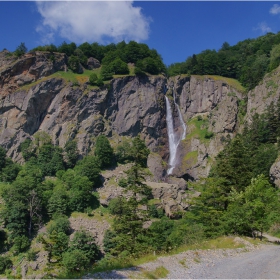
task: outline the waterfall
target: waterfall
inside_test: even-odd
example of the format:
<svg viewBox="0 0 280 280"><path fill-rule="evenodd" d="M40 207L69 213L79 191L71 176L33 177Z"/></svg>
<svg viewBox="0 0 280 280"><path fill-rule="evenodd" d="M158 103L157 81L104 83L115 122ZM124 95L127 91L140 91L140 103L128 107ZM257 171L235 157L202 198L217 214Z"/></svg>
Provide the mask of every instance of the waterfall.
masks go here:
<svg viewBox="0 0 280 280"><path fill-rule="evenodd" d="M176 164L176 157L177 149L181 140L185 139L186 133L186 126L183 120L183 118L178 105L175 100L174 90L173 93L174 103L178 112L179 117L180 121L180 124L183 130L183 132L177 133L175 133L174 129L172 111L170 103L168 98L165 95L166 103L166 114L167 128L169 144L169 154L170 152L169 161L169 168L167 171L167 175L172 174L172 172ZM176 134L180 134L181 135L176 135Z"/></svg>

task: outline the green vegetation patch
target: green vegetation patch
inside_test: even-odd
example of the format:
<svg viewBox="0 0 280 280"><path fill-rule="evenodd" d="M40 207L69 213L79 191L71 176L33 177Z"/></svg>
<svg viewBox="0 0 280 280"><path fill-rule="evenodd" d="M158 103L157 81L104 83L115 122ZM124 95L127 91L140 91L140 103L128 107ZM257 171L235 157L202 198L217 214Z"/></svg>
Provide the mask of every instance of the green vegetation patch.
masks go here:
<svg viewBox="0 0 280 280"><path fill-rule="evenodd" d="M143 270L142 269L142 273L139 275L138 273L137 278L140 279L165 279L167 276L169 272L165 267L161 266L151 271Z"/></svg>
<svg viewBox="0 0 280 280"><path fill-rule="evenodd" d="M238 80L231 78L224 77L215 75L205 75L207 76L204 76L212 79L216 81L220 81L224 82L230 86L236 89L237 91L241 93L245 93L246 91L246 90L241 84Z"/></svg>
<svg viewBox="0 0 280 280"><path fill-rule="evenodd" d="M148 205L156 205L161 204L161 200L159 199L152 199L148 201Z"/></svg>
<svg viewBox="0 0 280 280"><path fill-rule="evenodd" d="M188 153L187 153L184 158L183 161L184 164L188 165L192 165L196 163L197 162L198 152L199 151L193 151Z"/></svg>
<svg viewBox="0 0 280 280"><path fill-rule="evenodd" d="M200 116L195 116L187 123L188 129L189 127L190 132L187 134L186 139L198 138L199 139L203 142L204 141L206 141L213 137L214 135L212 132L208 131L208 119L204 117Z"/></svg>

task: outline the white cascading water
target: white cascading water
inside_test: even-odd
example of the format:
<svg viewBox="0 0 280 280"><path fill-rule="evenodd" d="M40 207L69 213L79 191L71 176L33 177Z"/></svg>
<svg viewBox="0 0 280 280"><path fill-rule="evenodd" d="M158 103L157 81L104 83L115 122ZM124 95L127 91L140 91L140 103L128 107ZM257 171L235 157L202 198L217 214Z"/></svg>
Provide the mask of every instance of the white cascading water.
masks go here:
<svg viewBox="0 0 280 280"><path fill-rule="evenodd" d="M169 161L169 168L167 171L168 176L169 175L173 173L172 172L176 164L176 157L177 149L181 140L185 139L186 133L186 126L183 120L183 118L178 105L175 100L175 96L173 91L173 93L174 103L178 111L179 119L180 119L180 123L183 129L183 132L179 133L182 135L176 135L175 131L174 130L173 119L171 106L168 98L165 95L166 103L166 115L167 127L169 143L169 154L170 152Z"/></svg>

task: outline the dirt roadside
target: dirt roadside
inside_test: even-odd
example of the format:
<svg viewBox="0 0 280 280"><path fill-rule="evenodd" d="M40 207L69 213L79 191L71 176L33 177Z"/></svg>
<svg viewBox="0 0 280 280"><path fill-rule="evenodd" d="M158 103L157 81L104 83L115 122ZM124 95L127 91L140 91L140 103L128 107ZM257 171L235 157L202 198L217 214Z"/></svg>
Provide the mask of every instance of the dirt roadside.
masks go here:
<svg viewBox="0 0 280 280"><path fill-rule="evenodd" d="M116 270L91 275L87 275L82 278L91 279L136 279L143 278L143 271L154 271L156 268L163 267L169 271L165 279L254 279L280 279L280 246L267 243L256 246L247 241L247 242L237 236L235 241L244 243L245 247L236 249L194 250L188 251L175 255L163 257L159 257L157 260L134 267L126 269Z"/></svg>

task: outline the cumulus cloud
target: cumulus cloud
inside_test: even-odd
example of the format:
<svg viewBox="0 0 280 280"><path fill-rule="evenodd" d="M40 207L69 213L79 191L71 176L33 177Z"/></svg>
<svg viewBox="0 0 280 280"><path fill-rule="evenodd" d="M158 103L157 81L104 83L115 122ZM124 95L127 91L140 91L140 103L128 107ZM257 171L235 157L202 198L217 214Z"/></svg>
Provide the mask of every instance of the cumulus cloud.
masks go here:
<svg viewBox="0 0 280 280"><path fill-rule="evenodd" d="M264 34L270 32L271 32L271 28L268 26L266 22L263 22L259 23L257 27L253 29L256 30L260 30L262 34Z"/></svg>
<svg viewBox="0 0 280 280"><path fill-rule="evenodd" d="M271 8L269 12L274 15L276 15L280 13L280 6L278 4L274 4L272 8Z"/></svg>
<svg viewBox="0 0 280 280"><path fill-rule="evenodd" d="M51 40L56 33L63 38L68 39L77 43L87 42L105 42L106 38L114 41L129 40L141 41L148 39L149 33L149 25L151 20L143 15L140 7L133 6L133 1L127 1L123 2L115 1L72 1L68 2L64 1L44 1L40 2L36 2L37 8L42 17L42 21L36 30L43 36L44 40Z"/></svg>

